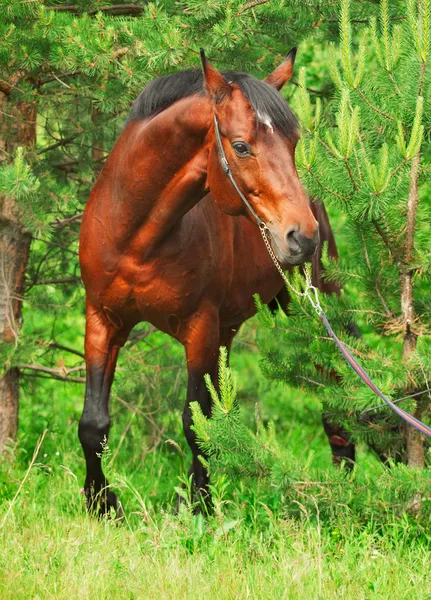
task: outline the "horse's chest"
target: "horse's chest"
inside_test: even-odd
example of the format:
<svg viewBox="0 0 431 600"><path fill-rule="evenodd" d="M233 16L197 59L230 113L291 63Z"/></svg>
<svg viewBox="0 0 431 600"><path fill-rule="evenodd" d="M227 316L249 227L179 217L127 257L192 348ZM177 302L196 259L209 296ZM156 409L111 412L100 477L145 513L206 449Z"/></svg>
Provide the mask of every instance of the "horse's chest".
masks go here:
<svg viewBox="0 0 431 600"><path fill-rule="evenodd" d="M244 260L240 260L241 264L237 264L235 270L235 275L232 279L231 284L221 307L220 314L222 325L229 326L242 323L256 313L256 308L254 296L258 294L264 303L268 303L278 294L282 287L282 282L280 277L272 264L265 255L253 256L249 255L250 261Z"/></svg>
<svg viewBox="0 0 431 600"><path fill-rule="evenodd" d="M177 265L164 264L148 268L142 267L137 274L133 288L135 298L141 314L145 317L150 310L151 313L176 314L181 315L189 313L197 303L201 292L200 280L205 275L199 270L182 268Z"/></svg>
<svg viewBox="0 0 431 600"><path fill-rule="evenodd" d="M187 260L173 257L160 257L147 263L127 257L123 259L120 270L104 295L104 303L114 308L117 313L133 314L133 321L148 321L161 330L175 336L182 322L197 309L204 292L211 288L211 280L214 274L214 266L211 262L205 263L196 256L189 256Z"/></svg>

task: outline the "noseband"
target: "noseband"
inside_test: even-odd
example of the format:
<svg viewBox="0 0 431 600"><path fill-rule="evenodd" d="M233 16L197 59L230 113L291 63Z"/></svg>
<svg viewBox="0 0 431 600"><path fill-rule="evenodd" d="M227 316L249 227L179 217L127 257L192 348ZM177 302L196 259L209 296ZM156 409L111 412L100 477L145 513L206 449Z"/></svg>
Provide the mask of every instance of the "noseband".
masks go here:
<svg viewBox="0 0 431 600"><path fill-rule="evenodd" d="M256 221L258 225L261 230L267 229L266 225L260 218L256 213L245 196L240 189L233 176L221 141L221 137L217 118L214 113L214 124L217 144L220 161L222 168L224 172L230 180L238 194L241 199Z"/></svg>

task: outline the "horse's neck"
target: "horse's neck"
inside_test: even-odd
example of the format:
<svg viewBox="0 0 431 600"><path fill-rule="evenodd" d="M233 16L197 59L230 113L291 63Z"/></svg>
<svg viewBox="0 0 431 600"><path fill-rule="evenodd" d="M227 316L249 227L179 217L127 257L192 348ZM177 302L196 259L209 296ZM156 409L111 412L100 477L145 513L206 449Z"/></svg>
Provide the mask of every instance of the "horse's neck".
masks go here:
<svg viewBox="0 0 431 600"><path fill-rule="evenodd" d="M207 173L207 147L206 138L212 116L212 107L205 97L194 96L180 101L147 122L141 121L130 123L116 144L107 165L107 182L111 189L110 197L111 229L117 240L125 240L128 245L133 244L143 248L151 248L164 238L187 212L204 196Z"/></svg>

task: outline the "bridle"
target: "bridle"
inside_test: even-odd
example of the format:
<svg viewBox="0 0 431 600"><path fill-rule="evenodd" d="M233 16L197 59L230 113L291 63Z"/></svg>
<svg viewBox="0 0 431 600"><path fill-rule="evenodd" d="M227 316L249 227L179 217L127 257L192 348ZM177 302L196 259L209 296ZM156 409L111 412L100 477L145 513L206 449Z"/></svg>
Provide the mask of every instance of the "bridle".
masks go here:
<svg viewBox="0 0 431 600"><path fill-rule="evenodd" d="M232 184L237 192L239 196L258 224L259 228L263 229L267 229L266 224L260 218L256 213L241 190L236 182L231 170L221 141L221 137L217 118L214 113L214 123L215 133L218 150L219 157L222 168L224 172L230 180Z"/></svg>
<svg viewBox="0 0 431 600"><path fill-rule="evenodd" d="M258 226L268 252L274 264L290 291L299 296L307 298L323 323L326 329L346 361L367 386L404 420L425 435L431 438L431 428L430 428L412 415L400 408L391 400L385 396L358 362L352 355L344 344L336 335L332 329L328 320L320 304L318 290L312 283L310 268L304 264L305 284L303 290L298 290L291 284L283 270L277 258L267 237L267 233L270 235L269 229L265 223L256 213L239 187L232 173L223 147L217 118L214 113L214 124L216 140L220 162L223 170L233 185L240 198L254 218Z"/></svg>
<svg viewBox="0 0 431 600"><path fill-rule="evenodd" d="M268 252L274 264L288 288L294 293L299 296L307 297L315 310L320 316L323 312L318 297L318 289L312 285L310 269L304 268L306 283L305 291L301 291L294 288L286 276L273 250L267 235L271 235L266 223L258 216L239 187L232 173L222 144L218 120L214 113L214 122L215 134L218 151L219 159L223 170L231 182L242 201L253 216L258 226Z"/></svg>

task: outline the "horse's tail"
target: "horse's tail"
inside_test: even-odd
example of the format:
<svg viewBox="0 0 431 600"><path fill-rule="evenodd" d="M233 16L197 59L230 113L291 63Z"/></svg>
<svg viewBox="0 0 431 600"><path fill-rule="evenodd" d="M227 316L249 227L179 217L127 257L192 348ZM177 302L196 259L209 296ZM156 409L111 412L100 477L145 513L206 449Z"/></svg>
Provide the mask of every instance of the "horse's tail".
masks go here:
<svg viewBox="0 0 431 600"><path fill-rule="evenodd" d="M329 294L334 293L339 294L341 289L339 282L333 281L327 281L324 276L324 267L322 261L322 253L324 244L327 243L328 255L331 259L338 260L338 252L335 239L326 209L323 203L311 198L310 204L313 214L319 224L319 229L320 239L316 251L312 260L312 277L313 285L323 292Z"/></svg>
<svg viewBox="0 0 431 600"><path fill-rule="evenodd" d="M313 283L318 289L324 293L330 294L334 293L339 294L342 288L341 282L336 281L327 281L324 275L324 267L322 261L323 244L327 243L328 255L330 259L338 260L338 250L333 232L325 206L321 202L311 199L310 204L313 213L319 224L320 240L316 251L312 261L312 279ZM347 330L350 335L357 338L361 337L360 330L353 320L347 326Z"/></svg>

